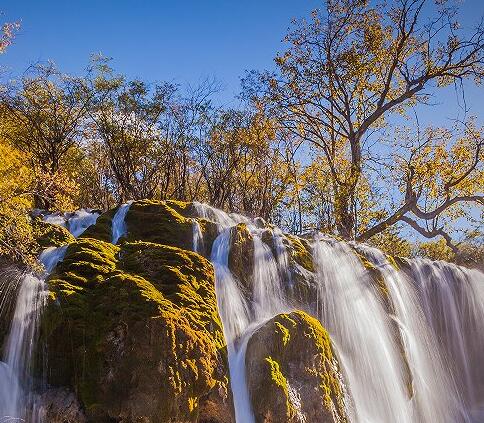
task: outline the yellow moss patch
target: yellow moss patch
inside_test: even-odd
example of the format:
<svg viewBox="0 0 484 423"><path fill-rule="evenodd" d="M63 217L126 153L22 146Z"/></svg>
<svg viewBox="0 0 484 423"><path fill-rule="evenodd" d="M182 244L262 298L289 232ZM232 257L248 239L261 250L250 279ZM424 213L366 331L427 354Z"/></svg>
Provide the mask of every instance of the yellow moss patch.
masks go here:
<svg viewBox="0 0 484 423"><path fill-rule="evenodd" d="M311 254L309 245L307 241L292 235L286 235L286 237L290 242L290 246L289 250L291 256L295 262L310 272L314 272L314 266Z"/></svg>

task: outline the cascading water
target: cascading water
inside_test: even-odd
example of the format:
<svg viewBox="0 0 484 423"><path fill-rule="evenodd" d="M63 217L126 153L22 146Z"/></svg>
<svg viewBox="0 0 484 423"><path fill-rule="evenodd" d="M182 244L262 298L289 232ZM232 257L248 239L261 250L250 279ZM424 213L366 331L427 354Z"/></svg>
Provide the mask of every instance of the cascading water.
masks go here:
<svg viewBox="0 0 484 423"><path fill-rule="evenodd" d="M4 309L5 302L10 301L17 296L9 330L4 344L2 360L0 364L0 423L32 421L41 422L34 417L35 400L32 394L32 377L31 373L36 345L37 335L40 319L47 297L47 287L45 280L55 267L63 258L67 250L67 246L48 247L39 255L39 261L43 264L45 271L41 277L28 273L18 276L13 271L5 280L0 291L0 310ZM43 219L47 222L67 227L75 237L83 233L86 228L94 224L99 214L82 210L71 215L67 218L59 215L49 215Z"/></svg>
<svg viewBox="0 0 484 423"><path fill-rule="evenodd" d="M216 277L216 288L218 307L223 324L225 338L227 343L231 384L234 400L234 404L237 421L250 423L254 421L251 409L245 378L245 351L249 337L244 335L250 324L251 319L249 306L235 278L228 267L228 256L230 249L231 230L229 226L215 239L212 249L211 260L214 266Z"/></svg>
<svg viewBox="0 0 484 423"><path fill-rule="evenodd" d="M212 246L205 240L199 223L193 219L193 250L209 256L215 268L217 302L227 344L231 384L237 423L254 423L250 393L246 381L246 349L252 334L269 319L280 313L301 309L318 318L331 335L346 383L348 414L351 423L482 423L484 419L484 366L481 358L484 347L484 273L445 263L411 259L398 271L381 251L364 245L353 245L316 235L312 241L303 240L311 254L314 272L296 262L288 249L292 241L278 229L236 214L229 214L196 202L194 214L217 223L218 234ZM30 368L34 351L37 325L46 295L46 287L44 281L29 274L8 284L8 292L17 298L0 368L0 422L26 419L31 385ZM229 267L233 230L240 223L245 223L252 237L253 263L248 286L238 280ZM53 216L46 218L68 227L75 234L79 234L98 217L79 213L67 217ZM126 220L130 202L119 207L112 220L112 242L116 243L127 233ZM66 247L46 249L39 257L48 273L65 254ZM364 256L381 277L381 282L366 268L358 255ZM290 391L289 400L298 411L299 393ZM3 311L8 300L3 297L0 302ZM305 421L304 414L298 414L299 421Z"/></svg>
<svg viewBox="0 0 484 423"><path fill-rule="evenodd" d="M71 233L76 238L82 234L88 227L95 224L97 219L100 214L96 212L92 212L88 210L82 209L75 212L68 220L68 229Z"/></svg>
<svg viewBox="0 0 484 423"><path fill-rule="evenodd" d="M88 227L95 224L100 214L99 212L86 209L81 209L72 213L67 213L61 214L57 213L44 215L43 221L51 224L66 227L75 238L79 237Z"/></svg>
<svg viewBox="0 0 484 423"><path fill-rule="evenodd" d="M46 285L42 280L30 274L26 274L22 278L9 334L6 341L3 361L0 365L0 421L24 421L27 411L27 405L30 401L30 372L39 320L46 297Z"/></svg>
<svg viewBox="0 0 484 423"><path fill-rule="evenodd" d="M341 364L347 385L350 422L358 423L482 423L484 419L482 400L484 396L484 366L481 362L484 340L480 327L484 321L484 274L444 263L415 260L409 262L410 272L397 271L380 251L363 245L353 246L373 264L380 273L386 288L386 300L349 244L317 236L312 243L312 254L315 267L314 275L293 262L291 271L282 231L272 228L274 253L261 238L261 232L254 223L237 215L230 215L199 203L195 208L198 215L216 222L221 231L213 245L211 257L216 273L216 293L228 346L232 388L237 422L247 423L254 420L245 376L245 352L249 338L259 326L276 314L299 307L317 317L330 333ZM251 292L242 288L228 267L230 248L230 228L241 222L246 223L254 239L254 269ZM303 298L293 295L292 289L294 272L310 286L309 279L316 283L317 298ZM194 230L194 245L199 245L201 234ZM392 304L390 311L385 301Z"/></svg>
<svg viewBox="0 0 484 423"><path fill-rule="evenodd" d="M484 364L483 360L484 342L484 334L482 328L484 320L484 273L474 269L468 269L444 262L434 262L422 259L409 260L410 271L409 276L410 280L417 291L427 322L439 343L441 354L446 360L446 368L455 382L463 403L464 411L469 422L480 423L484 421Z"/></svg>
<svg viewBox="0 0 484 423"><path fill-rule="evenodd" d="M426 321L420 298L418 294L403 273L396 270L381 251L361 244L358 249L379 269L383 277L395 310L395 318L398 323L405 353L412 373L412 382L411 421L426 422L450 422L469 421L469 416L466 410L452 376L446 370L449 364L445 362L439 351L437 339Z"/></svg>
<svg viewBox="0 0 484 423"><path fill-rule="evenodd" d="M132 200L119 207L114 216L112 220L112 238L111 240L112 244L116 244L121 237L127 233L127 226L125 220L127 214L132 203Z"/></svg>
<svg viewBox="0 0 484 423"><path fill-rule="evenodd" d="M247 344L255 330L267 320L280 313L287 312L289 308L282 295L283 289L277 261L271 250L260 238L260 231L248 218L235 214L229 215L217 209L198 203L196 207L197 213L205 218L214 220L221 230L212 247L211 260L215 268L216 280L216 292L219 312L222 320L228 349L229 365L236 418L238 422L250 423L254 421L246 380L245 369L245 359ZM239 223L246 223L254 239L254 272L252 276L254 283L254 289L249 299L228 267L228 260L231 243L231 230ZM281 243L279 251L283 262L284 248ZM201 241L194 239L194 246ZM198 237L203 234L193 233Z"/></svg>
<svg viewBox="0 0 484 423"><path fill-rule="evenodd" d="M42 251L39 257L40 262L44 265L46 272L49 273L54 269L58 262L62 260L67 250L67 246L62 246L60 247L49 247Z"/></svg>
<svg viewBox="0 0 484 423"><path fill-rule="evenodd" d="M202 254L204 253L204 247L203 236L200 225L197 220L194 220L192 224L193 226L193 251Z"/></svg>
<svg viewBox="0 0 484 423"><path fill-rule="evenodd" d="M322 323L330 333L339 355L354 405L351 421L379 423L395 422L408 423L413 422L408 405L407 391L404 382L404 372L398 347L394 344L388 319L375 291L367 277L365 269L347 245L341 242L317 239L314 244L314 258L319 286L318 299L319 316Z"/></svg>

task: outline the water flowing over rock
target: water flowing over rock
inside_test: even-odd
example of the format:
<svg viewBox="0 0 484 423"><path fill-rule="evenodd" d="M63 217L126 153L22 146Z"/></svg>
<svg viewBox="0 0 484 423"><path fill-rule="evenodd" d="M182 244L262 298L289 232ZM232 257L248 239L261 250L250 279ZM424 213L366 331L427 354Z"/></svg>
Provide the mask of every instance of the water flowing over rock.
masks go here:
<svg viewBox="0 0 484 423"><path fill-rule="evenodd" d="M31 423L135 423L303 423L482 423L484 419L484 330L484 275L480 271L427 260L394 260L378 250L362 244L348 243L315 233L302 237L285 234L265 221L228 213L200 203L133 201L98 216L83 213L47 216L37 222L43 233L41 260L48 273L48 295L43 278L3 276L0 280L0 327L5 342L0 367L0 416L17 416Z"/></svg>
<svg viewBox="0 0 484 423"><path fill-rule="evenodd" d="M28 405L31 401L31 369L33 361L33 356L36 345L38 324L41 312L45 304L46 292L46 286L42 280L30 274L25 274L21 278L14 312L9 333L6 339L2 362L0 362L0 420L21 421L28 417Z"/></svg>

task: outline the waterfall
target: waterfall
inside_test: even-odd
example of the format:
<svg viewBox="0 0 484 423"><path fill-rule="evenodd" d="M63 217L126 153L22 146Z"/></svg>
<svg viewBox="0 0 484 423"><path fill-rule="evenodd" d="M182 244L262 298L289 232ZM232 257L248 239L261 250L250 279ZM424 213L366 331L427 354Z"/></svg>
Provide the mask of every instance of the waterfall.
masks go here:
<svg viewBox="0 0 484 423"><path fill-rule="evenodd" d="M58 262L62 260L67 250L67 245L59 247L49 247L43 250L39 257L39 261L43 264L45 269L48 274L54 269Z"/></svg>
<svg viewBox="0 0 484 423"><path fill-rule="evenodd" d="M111 239L112 244L116 244L122 236L126 235L127 231L127 226L125 220L127 214L129 210L129 208L133 201L129 201L119 207L114 216L112 220L112 241Z"/></svg>
<svg viewBox="0 0 484 423"><path fill-rule="evenodd" d="M194 219L192 224L193 226L193 251L198 253L203 254L204 250L204 245L203 236L200 225L197 220Z"/></svg>
<svg viewBox="0 0 484 423"><path fill-rule="evenodd" d="M254 332L275 315L300 309L317 318L330 334L343 377L350 423L482 423L484 419L484 330L484 273L447 263L418 259L407 260L398 268L381 250L362 244L348 243L316 234L303 242L314 265L304 267L294 258L293 241L278 228L235 214L228 214L204 204L195 203L195 214L216 223L219 232L212 244L203 235L204 225L193 219L193 251L209 256L215 271L215 286L218 308L227 345L230 379L237 423L255 422L246 374L246 349ZM5 274L9 283L0 282L0 312L4 312L12 304L12 318L0 363L0 421L24 421L30 413L32 385L31 367L35 351L38 323L47 295L46 278L64 256L67 246L46 248L39 257L46 270L45 276ZM239 280L239 272L230 270L232 238L239 223L245 223L252 238L251 269ZM77 235L97 219L97 214L82 211L66 217L55 215L44 218L67 227ZM117 243L127 232L126 217L131 201L119 207L112 220L112 242ZM291 390L289 399L299 411L298 403L303 401L298 392ZM298 420L305 421L306 417L301 413Z"/></svg>
<svg viewBox="0 0 484 423"><path fill-rule="evenodd" d="M44 222L55 225L62 226L68 229L71 234L76 238L80 236L88 227L95 224L100 213L87 209L81 209L72 213L66 213L62 214L56 213L44 215L43 220Z"/></svg>
<svg viewBox="0 0 484 423"><path fill-rule="evenodd" d="M29 396L31 383L30 374L35 346L39 320L46 298L46 286L44 281L30 274L25 274L21 279L10 330L6 340L3 359L0 363L0 421L24 421L27 413L27 405L31 399Z"/></svg>
<svg viewBox="0 0 484 423"><path fill-rule="evenodd" d="M31 372L34 360L40 318L46 302L48 292L45 280L54 269L58 262L62 260L67 250L67 245L59 247L49 247L42 251L38 259L43 265L45 270L44 274L38 277L30 273L25 273L19 277L13 272L5 272L6 281L1 284L0 299L0 311L2 311L9 301L16 295L16 300L8 334L5 341L0 363L0 423L30 421L34 420L40 423L42 419L37 419L31 414L35 407L35 400L32 394L33 381ZM99 214L83 210L71 214L68 218L57 215L51 215L44 217L44 221L67 227L73 235L77 237L88 227L94 224Z"/></svg>
<svg viewBox="0 0 484 423"><path fill-rule="evenodd" d="M446 363L438 347L439 340L432 331L426 319L419 294L412 285L403 272L398 272L382 252L375 248L362 245L358 247L365 255L381 272L395 309L395 318L399 325L405 353L412 373L413 395L411 403L412 409L412 421L427 422L446 422L469 421L469 416L462 401L460 391L454 383L454 377L446 371L450 363Z"/></svg>
<svg viewBox="0 0 484 423"><path fill-rule="evenodd" d="M216 279L216 291L219 313L223 323L224 335L227 343L229 366L236 418L240 422L252 423L254 419L252 412L245 377L245 353L248 340L247 335L240 344L239 340L250 325L250 313L249 306L239 286L238 282L232 274L228 266L228 255L230 250L231 228L227 227L215 240L212 249L211 260L214 266Z"/></svg>
<svg viewBox="0 0 484 423"><path fill-rule="evenodd" d="M212 246L211 260L215 268L217 302L228 346L230 375L237 422L249 423L254 421L245 372L245 355L248 342L255 330L276 314L299 308L317 317L330 334L345 378L349 418L352 423L482 423L484 419L484 365L481 358L484 347L484 275L479 271L466 269L446 263L423 260L409 260L407 268L397 270L380 250L363 245L353 245L316 235L311 243L314 273L289 260L284 234L277 228L272 228L273 251L262 239L262 231L255 222L234 214L228 214L203 204L196 204L197 216L214 221L219 226L219 234ZM228 267L231 229L240 222L245 222L253 238L254 264L250 293L233 274ZM301 280L309 286L313 282L316 286L315 297L301 298L290 288ZM358 254L365 257L377 271L384 285L384 294L376 282ZM204 240L200 228L194 225L194 249Z"/></svg>
<svg viewBox="0 0 484 423"><path fill-rule="evenodd" d="M409 260L411 281L417 292L422 303L423 312L429 326L438 340L441 353L446 359L446 368L457 385L458 391L462 398L468 421L475 423L481 423L484 419L484 363L483 359L484 343L484 335L482 327L484 320L484 273L474 269L466 269L446 262L434 262L422 259Z"/></svg>
<svg viewBox="0 0 484 423"><path fill-rule="evenodd" d="M314 244L314 258L319 286L318 299L319 317L323 325L329 332L336 347L354 405L352 421L378 423L398 422L407 423L414 423L409 409L402 364L398 347L393 341L390 324L376 292L367 277L365 269L347 245L341 242L317 239Z"/></svg>
<svg viewBox="0 0 484 423"><path fill-rule="evenodd" d="M79 237L88 227L95 224L97 219L100 214L96 212L92 212L85 209L80 210L75 212L68 220L68 229L75 238Z"/></svg>
<svg viewBox="0 0 484 423"><path fill-rule="evenodd" d="M280 313L287 312L289 308L284 301L282 283L278 267L278 263L271 250L260 238L260 231L248 218L235 214L230 215L206 205L198 203L196 209L198 214L207 219L212 219L219 225L219 234L212 245L211 260L215 268L217 302L227 344L231 386L234 400L236 422L253 423L254 419L246 380L245 365L247 344L255 330L272 317ZM239 223L246 223L254 239L254 266L252 278L254 282L254 291L250 299L227 265L231 243L231 230ZM203 241L203 235L194 229L194 246ZM281 261L283 260L284 248L280 246Z"/></svg>

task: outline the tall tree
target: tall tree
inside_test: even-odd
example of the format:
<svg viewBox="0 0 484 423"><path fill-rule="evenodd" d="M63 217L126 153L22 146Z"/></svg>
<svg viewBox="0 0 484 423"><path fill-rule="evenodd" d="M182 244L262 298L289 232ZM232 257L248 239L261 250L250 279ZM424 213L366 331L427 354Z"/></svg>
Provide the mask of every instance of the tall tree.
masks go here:
<svg viewBox="0 0 484 423"><path fill-rule="evenodd" d="M376 221L373 227L358 228L358 191L361 183L368 179L368 162L378 159L375 137L382 128L388 128L394 114L404 114L409 107L428 102L428 90L474 78L478 83L483 74L484 36L482 22L470 34L460 30L456 17L456 9L448 1L431 2L424 0L400 0L378 4L363 0L327 0L325 12L314 11L311 20L296 22L294 29L287 35L288 50L276 58L278 73L252 73L244 80L245 94L259 99L295 137L316 147L323 160L330 186L335 225L340 235L349 238L365 239L398 222L411 223L408 215L415 212L425 219L430 218L462 199L458 195L443 203L430 214L419 213L418 196L411 188L394 210L382 216L386 223ZM482 198L478 196L472 199L482 204ZM430 231L427 236L439 233Z"/></svg>

